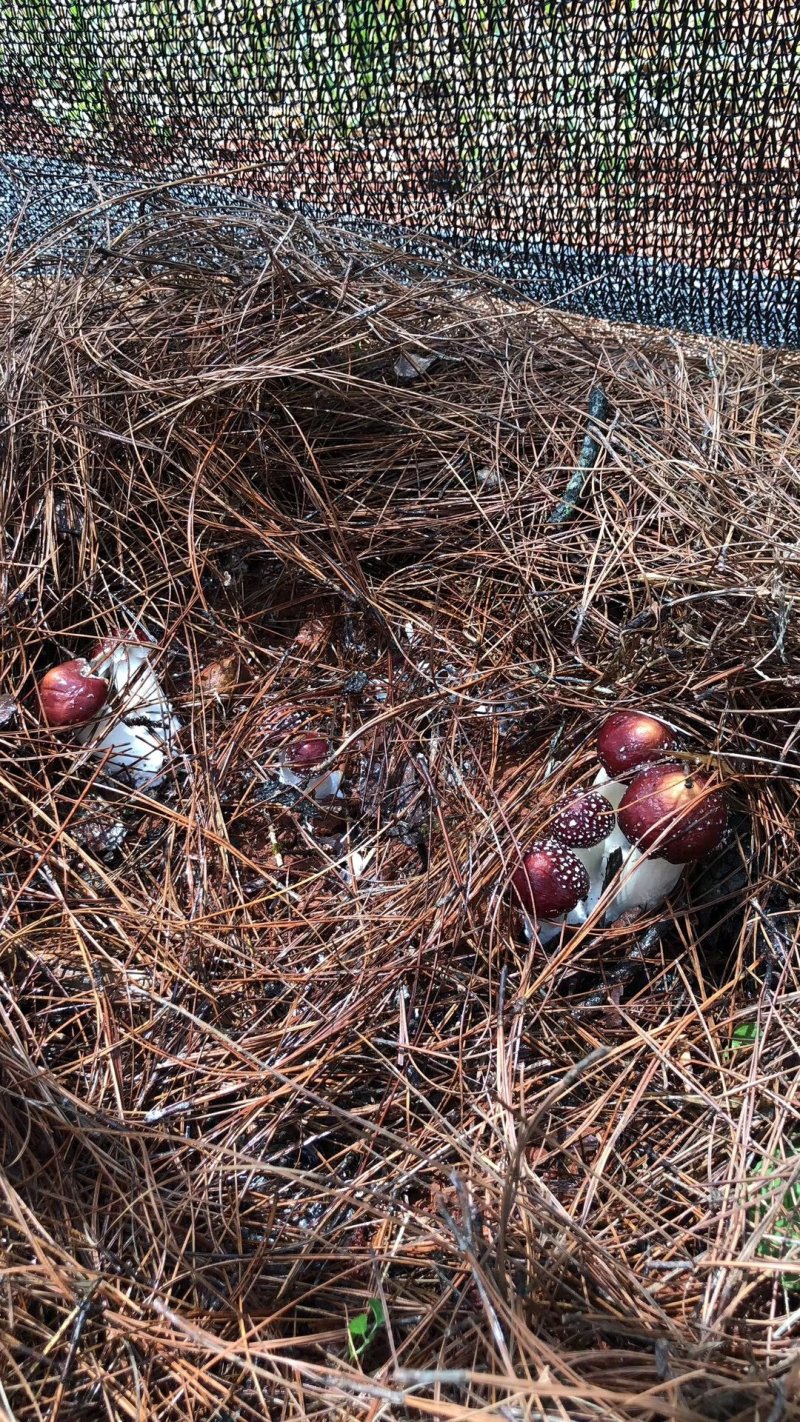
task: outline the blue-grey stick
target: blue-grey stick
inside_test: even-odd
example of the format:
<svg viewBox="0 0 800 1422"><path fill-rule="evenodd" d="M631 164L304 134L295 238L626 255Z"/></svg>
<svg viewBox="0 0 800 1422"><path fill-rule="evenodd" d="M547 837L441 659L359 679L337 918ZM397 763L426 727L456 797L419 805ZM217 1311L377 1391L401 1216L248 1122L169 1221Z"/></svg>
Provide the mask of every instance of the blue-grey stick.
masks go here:
<svg viewBox="0 0 800 1422"><path fill-rule="evenodd" d="M548 525L561 525L573 516L581 500L590 473L597 461L602 447L599 438L598 422L607 423L612 407L603 389L596 385L591 392L588 405L589 418L577 465L567 484L563 498L548 519Z"/></svg>

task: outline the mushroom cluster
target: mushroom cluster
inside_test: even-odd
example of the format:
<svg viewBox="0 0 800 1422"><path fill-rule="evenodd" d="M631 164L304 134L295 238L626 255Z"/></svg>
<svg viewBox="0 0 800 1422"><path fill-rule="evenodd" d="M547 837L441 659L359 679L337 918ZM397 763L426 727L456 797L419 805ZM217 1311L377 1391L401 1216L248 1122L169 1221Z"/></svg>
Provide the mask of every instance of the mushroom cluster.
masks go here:
<svg viewBox="0 0 800 1422"><path fill-rule="evenodd" d="M543 944L559 935L564 925L582 925L604 900L603 922L612 923L629 911L657 908L675 887L686 864L699 860L720 846L728 820L724 797L708 775L675 758L680 742L674 731L658 719L641 712L623 711L610 714L599 731L596 748L601 767L591 790L575 790L554 808L547 839L535 842L511 878L515 895ZM621 856L621 866L609 880L610 860L617 850Z"/></svg>
<svg viewBox="0 0 800 1422"><path fill-rule="evenodd" d="M89 659L77 658L58 664L45 673L37 687L43 721L53 728L74 730L78 740L104 759L105 767L112 775L127 773L136 785L157 783L180 725L154 671L151 658L157 645L137 629L117 633L96 646Z"/></svg>

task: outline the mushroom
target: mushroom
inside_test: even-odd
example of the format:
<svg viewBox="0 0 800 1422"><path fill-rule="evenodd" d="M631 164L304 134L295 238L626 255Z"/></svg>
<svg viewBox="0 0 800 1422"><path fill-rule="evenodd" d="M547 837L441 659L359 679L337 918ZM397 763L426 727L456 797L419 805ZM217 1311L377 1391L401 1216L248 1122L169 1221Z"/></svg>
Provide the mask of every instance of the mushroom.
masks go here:
<svg viewBox="0 0 800 1422"><path fill-rule="evenodd" d="M608 911L607 921L612 922L628 909L657 907L677 884L685 864L698 860L719 847L728 821L725 800L721 790L713 788L709 777L675 762L647 767L639 773L625 791L618 810L619 827L632 847L623 862L620 888Z"/></svg>
<svg viewBox="0 0 800 1422"><path fill-rule="evenodd" d="M77 658L58 664L47 671L38 683L38 694L42 715L47 725L56 728L72 727L82 725L96 716L106 702L109 692L109 681L105 676L99 675L95 667L84 658Z"/></svg>
<svg viewBox="0 0 800 1422"><path fill-rule="evenodd" d="M327 738L318 734L310 734L292 742L285 753L279 772L281 782L307 791L318 801L332 799L338 795L343 776L341 771L325 771L314 780L313 772L316 767L323 764L331 752L331 744Z"/></svg>
<svg viewBox="0 0 800 1422"><path fill-rule="evenodd" d="M571 850L555 838L535 842L524 856L521 863L512 876L511 884L526 915L533 915L540 942L545 944L558 935L566 918L589 895L590 881L586 868Z"/></svg>
<svg viewBox="0 0 800 1422"><path fill-rule="evenodd" d="M603 786L603 792L616 809L626 790L626 777L634 770L662 759L677 748L678 739L673 729L646 713L635 711L617 711L607 717L599 731L596 744L597 757L602 767L595 780L595 786Z"/></svg>
<svg viewBox="0 0 800 1422"><path fill-rule="evenodd" d="M553 836L568 847L584 865L590 877L590 887L585 899L566 916L569 924L581 924L592 914L602 895L608 859L615 848L622 845L629 847L618 828L616 814L605 792L576 790L563 799L557 807L550 828Z"/></svg>
<svg viewBox="0 0 800 1422"><path fill-rule="evenodd" d="M92 661L98 672L109 679L117 700L116 710L89 722L79 732L79 739L95 753L106 757L106 767L113 775L128 771L136 784L157 782L164 765L171 741L181 728L149 659L156 644L138 630L131 630L109 637L95 649Z"/></svg>

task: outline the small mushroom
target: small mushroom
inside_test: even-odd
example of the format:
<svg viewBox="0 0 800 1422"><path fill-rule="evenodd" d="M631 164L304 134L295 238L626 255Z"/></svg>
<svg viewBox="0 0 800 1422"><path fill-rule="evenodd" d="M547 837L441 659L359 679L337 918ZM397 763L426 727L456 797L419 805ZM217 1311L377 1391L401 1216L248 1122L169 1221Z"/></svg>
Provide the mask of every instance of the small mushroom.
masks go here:
<svg viewBox="0 0 800 1422"><path fill-rule="evenodd" d="M551 826L552 835L568 847L584 865L590 877L590 889L584 900L566 917L569 924L583 923L594 911L602 895L609 856L619 844L628 845L618 828L616 814L605 792L605 786L603 792L576 790L564 798L557 807Z"/></svg>
<svg viewBox="0 0 800 1422"><path fill-rule="evenodd" d="M38 684L38 694L43 718L48 725L55 728L62 728L83 725L97 715L105 704L109 693L109 680L101 674L84 658L76 658L57 665L46 672Z"/></svg>
<svg viewBox="0 0 800 1422"><path fill-rule="evenodd" d="M592 878L600 866L604 851L604 842L615 829L616 821L614 810L605 794L595 790L589 791L577 790L566 796L557 806L550 824L551 836L568 847L583 864Z"/></svg>
<svg viewBox="0 0 800 1422"><path fill-rule="evenodd" d="M621 886L608 912L608 921L612 922L628 909L657 907L677 884L685 864L699 860L718 847L723 838L727 822L726 804L721 790L713 788L709 777L677 763L649 766L640 772L625 791L618 814L620 828L632 847L621 869Z"/></svg>
<svg viewBox="0 0 800 1422"><path fill-rule="evenodd" d="M331 743L325 736L310 734L292 742L285 752L278 776L281 782L312 794L317 801L332 799L338 795L343 776L341 771L329 770L316 777L313 771L327 759L331 752Z"/></svg>
<svg viewBox="0 0 800 1422"><path fill-rule="evenodd" d="M722 790L711 788L710 778L699 772L690 772L681 764L672 763L643 770L629 786L619 810L619 823L630 841L645 850L658 846L662 854L670 863L682 865L700 858L719 846L728 820Z"/></svg>
<svg viewBox="0 0 800 1422"><path fill-rule="evenodd" d="M525 912L534 916L537 932L542 945L557 936L567 915L589 895L590 881L586 868L571 850L555 839L535 841L510 880L516 895Z"/></svg>

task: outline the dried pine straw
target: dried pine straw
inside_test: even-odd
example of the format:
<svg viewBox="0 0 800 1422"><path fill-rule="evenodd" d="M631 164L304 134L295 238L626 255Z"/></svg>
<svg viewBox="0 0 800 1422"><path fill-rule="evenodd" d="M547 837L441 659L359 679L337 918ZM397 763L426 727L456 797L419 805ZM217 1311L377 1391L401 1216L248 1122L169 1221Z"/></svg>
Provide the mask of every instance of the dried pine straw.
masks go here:
<svg viewBox="0 0 800 1422"><path fill-rule="evenodd" d="M414 282L375 245L278 215L235 228L175 208L156 223L126 232L80 274L3 285L3 690L2 781L2 1380L4 1403L16 1419L502 1418L778 1419L799 1414L791 1337L800 1315L800 1261L769 1250L784 1193L764 1216L765 1173L798 1180L797 758L800 366L797 358L563 320L417 268ZM593 776L592 734L613 705L641 705L680 723L718 769L733 805L731 843L688 878L669 911L547 950L526 947L500 890L564 787ZM81 654L127 609L160 638L159 668L185 724L169 781L153 795L112 788L81 749L37 724L34 678L58 658ZM347 794L336 816L276 787L273 731L282 706L333 739ZM564 526L547 525L574 468L596 383L615 412L576 513ZM358 1358L348 1345L348 1326L376 1299L387 1320ZM418 377L398 378L414 354L441 357Z"/></svg>

